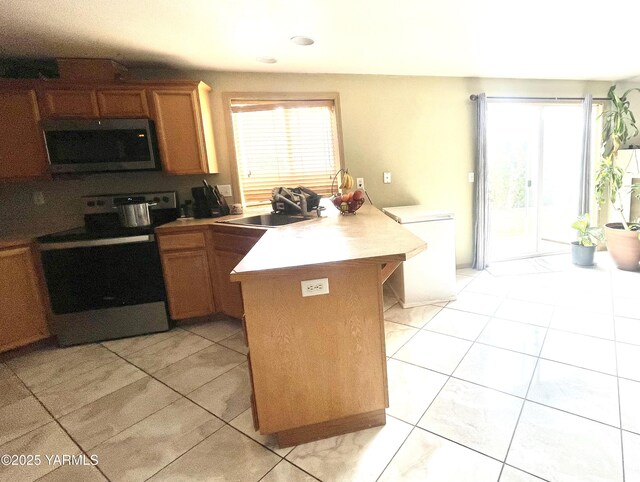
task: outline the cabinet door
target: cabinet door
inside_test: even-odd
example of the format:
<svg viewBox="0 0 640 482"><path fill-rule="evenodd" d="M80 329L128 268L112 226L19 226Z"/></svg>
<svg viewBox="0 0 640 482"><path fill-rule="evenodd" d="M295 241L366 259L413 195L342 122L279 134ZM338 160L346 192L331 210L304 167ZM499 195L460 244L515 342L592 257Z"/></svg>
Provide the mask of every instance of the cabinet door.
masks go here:
<svg viewBox="0 0 640 482"><path fill-rule="evenodd" d="M189 89L153 89L153 98L156 128L161 156L165 172L176 174L205 174L210 172L205 143L197 88Z"/></svg>
<svg viewBox="0 0 640 482"><path fill-rule="evenodd" d="M205 250L196 250L194 251L179 251L162 253L162 259L165 283L168 298L170 315L174 319L182 319L212 314L215 310L208 258Z"/></svg>
<svg viewBox="0 0 640 482"><path fill-rule="evenodd" d="M126 117L141 118L149 117L149 111L145 89L103 89L97 91L97 100L101 117L126 118Z"/></svg>
<svg viewBox="0 0 640 482"><path fill-rule="evenodd" d="M46 175L48 166L43 134L39 124L40 119L37 102L37 98L34 90L0 91L0 152L0 179L23 178L42 177Z"/></svg>
<svg viewBox="0 0 640 482"><path fill-rule="evenodd" d="M241 287L240 282L230 282L230 273L236 267L245 255L228 251L215 250L215 260L217 276L217 291L222 311L228 315L240 319L243 317L244 311Z"/></svg>
<svg viewBox="0 0 640 482"><path fill-rule="evenodd" d="M58 118L63 117L72 117L95 118L99 117L99 111L95 90L45 90L43 93L45 116Z"/></svg>
<svg viewBox="0 0 640 482"><path fill-rule="evenodd" d="M46 313L40 280L31 248L26 246L0 250L0 352L28 344L49 336L46 321Z"/></svg>

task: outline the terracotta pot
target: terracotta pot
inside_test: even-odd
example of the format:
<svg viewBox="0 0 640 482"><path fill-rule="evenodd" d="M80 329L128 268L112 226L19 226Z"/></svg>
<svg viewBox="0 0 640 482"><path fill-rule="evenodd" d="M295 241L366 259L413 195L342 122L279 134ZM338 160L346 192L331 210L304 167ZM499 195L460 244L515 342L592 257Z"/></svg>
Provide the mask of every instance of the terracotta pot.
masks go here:
<svg viewBox="0 0 640 482"><path fill-rule="evenodd" d="M622 270L635 271L639 270L640 256L640 242L637 231L628 231L624 229L621 223L610 223L605 225L605 235L607 248L613 259L617 267Z"/></svg>

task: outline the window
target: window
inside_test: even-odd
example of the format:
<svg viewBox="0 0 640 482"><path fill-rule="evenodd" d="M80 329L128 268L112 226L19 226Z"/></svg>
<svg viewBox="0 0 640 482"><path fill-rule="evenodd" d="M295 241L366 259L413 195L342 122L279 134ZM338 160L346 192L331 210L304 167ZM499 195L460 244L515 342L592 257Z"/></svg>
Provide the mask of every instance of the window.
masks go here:
<svg viewBox="0 0 640 482"><path fill-rule="evenodd" d="M277 186L294 187L302 185L322 195L330 195L333 176L341 167L341 153L337 115L337 94L318 96L306 94L297 96L280 94L268 96L226 94L234 149L237 187L241 191L243 205L254 205L270 201L272 189Z"/></svg>

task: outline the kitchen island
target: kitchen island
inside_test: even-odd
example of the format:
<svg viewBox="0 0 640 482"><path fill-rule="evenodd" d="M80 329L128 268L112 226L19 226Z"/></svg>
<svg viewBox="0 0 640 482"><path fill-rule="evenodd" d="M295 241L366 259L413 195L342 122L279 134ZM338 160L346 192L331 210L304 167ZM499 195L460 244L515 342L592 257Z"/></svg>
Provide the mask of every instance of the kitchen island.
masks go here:
<svg viewBox="0 0 640 482"><path fill-rule="evenodd" d="M401 262L425 249L424 242L371 206L365 205L354 215L342 216L330 209L325 217L268 230L230 274L232 280L241 282L244 305L244 325L249 348L249 365L253 390L252 407L256 429L265 434L274 434L281 446L289 446L384 424L388 399L382 292L382 283ZM328 293L303 297L303 291L317 293L324 291L327 286Z"/></svg>

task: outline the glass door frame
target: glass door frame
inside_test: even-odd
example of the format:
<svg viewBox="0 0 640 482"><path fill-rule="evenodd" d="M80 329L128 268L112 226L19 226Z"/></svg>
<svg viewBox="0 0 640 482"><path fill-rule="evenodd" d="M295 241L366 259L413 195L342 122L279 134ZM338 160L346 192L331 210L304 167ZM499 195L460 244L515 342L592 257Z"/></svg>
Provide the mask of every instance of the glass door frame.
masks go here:
<svg viewBox="0 0 640 482"><path fill-rule="evenodd" d="M544 170L544 145L545 141L544 118L544 106L574 105L584 107L584 99L578 99L503 99L488 99L487 119L488 123L490 118L489 112L491 104L525 104L538 107L538 118L537 122L538 128L538 147L536 172L535 201L535 251L496 259L489 258L489 262L495 262L524 259L567 252L569 246L555 250L543 251L541 247L542 239L541 227L543 222L544 184L543 180ZM599 144L597 140L599 121L599 113L602 109L603 103L593 101L591 129L591 159L588 160L590 173L594 173L597 157ZM593 186L593 174L589 186L578 186L582 196L586 195L592 210L594 205L591 194ZM532 179L526 179L526 197L529 198ZM579 199L576 199L576 217L579 213ZM491 176L491 166L488 158L489 179ZM491 239L488 240L490 254ZM584 147L585 142L583 137L582 143ZM584 114L582 123L584 127ZM580 178L575 182L580 183ZM586 162L582 158L581 163Z"/></svg>

